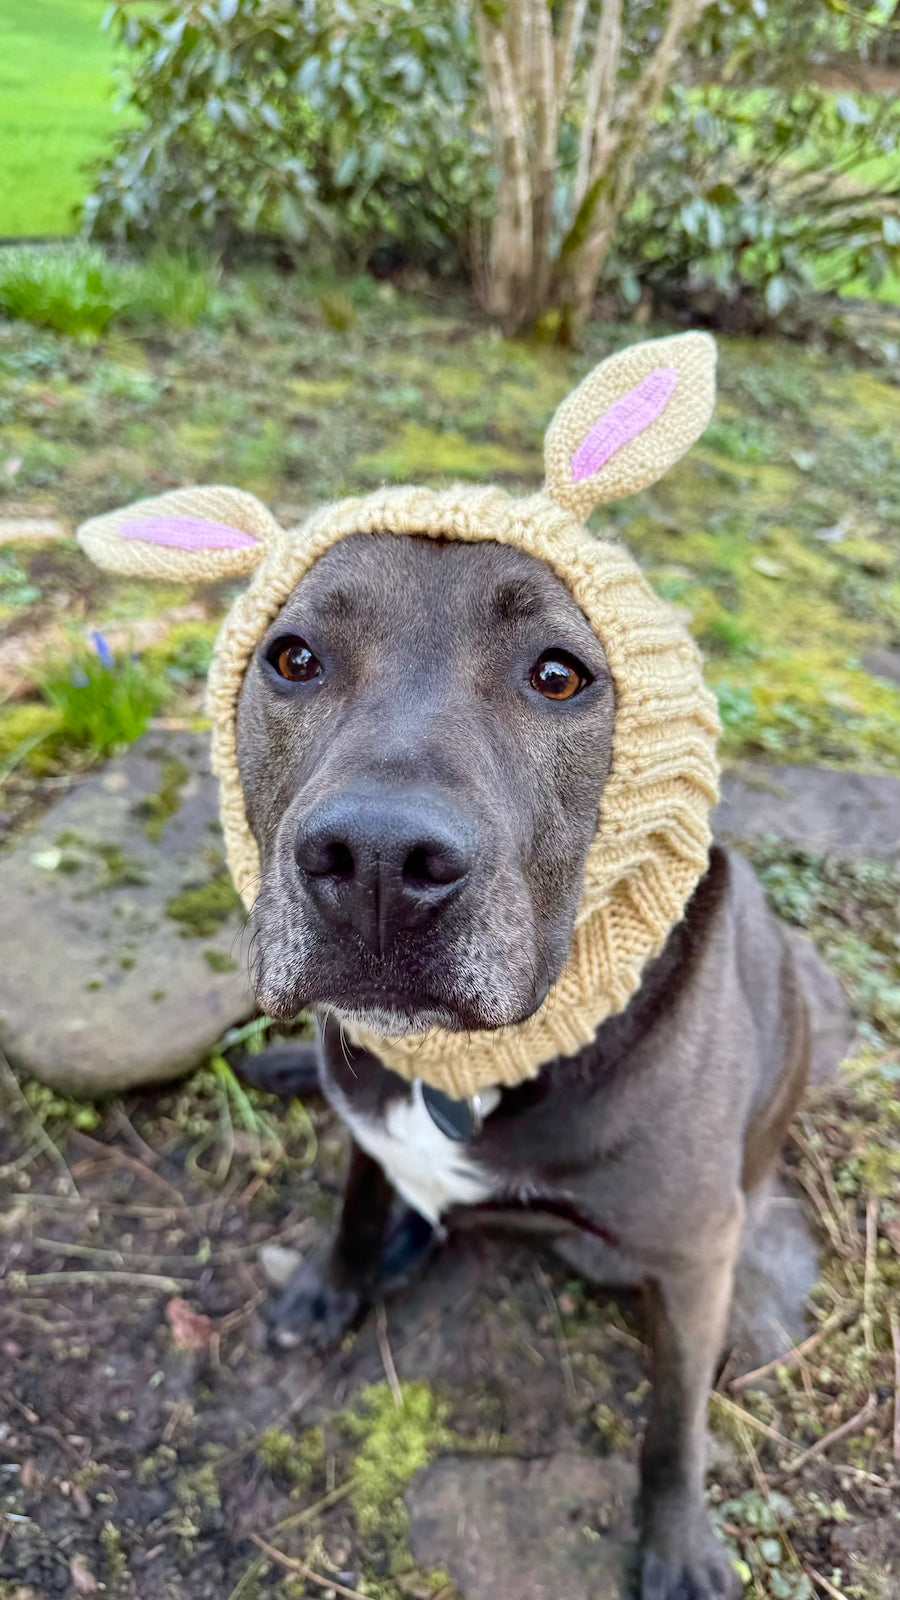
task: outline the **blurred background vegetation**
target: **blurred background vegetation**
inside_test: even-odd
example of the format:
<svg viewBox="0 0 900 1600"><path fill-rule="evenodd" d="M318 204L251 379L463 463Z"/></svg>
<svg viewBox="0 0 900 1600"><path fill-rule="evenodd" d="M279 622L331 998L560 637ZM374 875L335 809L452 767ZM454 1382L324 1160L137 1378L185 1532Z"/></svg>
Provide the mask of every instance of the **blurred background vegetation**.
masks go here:
<svg viewBox="0 0 900 1600"><path fill-rule="evenodd" d="M900 298L900 98L897 94L900 30L893 0L855 7L830 0L550 0L534 6L485 0L233 0L110 5L97 0L8 0L0 26L4 166L0 181L0 237L67 234L82 225L94 238L146 248L210 249L218 256L323 257L346 267L388 272L404 267L473 285L479 300L509 329L535 325L566 338L586 319L598 286L622 308L690 306L716 319L748 328L801 311L803 296L831 291Z"/></svg>

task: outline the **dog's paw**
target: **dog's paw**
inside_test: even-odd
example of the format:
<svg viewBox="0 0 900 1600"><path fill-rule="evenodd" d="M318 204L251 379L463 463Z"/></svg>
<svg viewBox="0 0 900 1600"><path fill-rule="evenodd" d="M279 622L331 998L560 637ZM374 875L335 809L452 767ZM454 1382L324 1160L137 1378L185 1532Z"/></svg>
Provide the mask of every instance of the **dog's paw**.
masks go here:
<svg viewBox="0 0 900 1600"><path fill-rule="evenodd" d="M294 1348L301 1345L322 1352L335 1345L356 1321L364 1307L363 1295L358 1291L329 1280L327 1266L313 1260L301 1266L266 1312L271 1342L282 1348Z"/></svg>
<svg viewBox="0 0 900 1600"><path fill-rule="evenodd" d="M266 1092L287 1099L321 1094L317 1048L313 1043L300 1042L272 1046L255 1055L246 1055L235 1069L241 1081Z"/></svg>
<svg viewBox="0 0 900 1600"><path fill-rule="evenodd" d="M691 1538L667 1540L663 1543L645 1542L641 1567L640 1600L737 1600L741 1587L726 1552L709 1529L704 1529Z"/></svg>

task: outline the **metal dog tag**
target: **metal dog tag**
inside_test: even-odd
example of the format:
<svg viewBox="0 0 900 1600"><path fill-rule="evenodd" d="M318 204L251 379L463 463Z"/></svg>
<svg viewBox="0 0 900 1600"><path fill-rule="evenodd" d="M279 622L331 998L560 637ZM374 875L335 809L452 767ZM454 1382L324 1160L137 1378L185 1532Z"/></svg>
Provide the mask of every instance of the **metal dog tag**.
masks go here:
<svg viewBox="0 0 900 1600"><path fill-rule="evenodd" d="M423 1102L434 1124L446 1137L457 1142L469 1141L477 1137L481 1130L483 1123L480 1097L476 1096L469 1100L455 1100L437 1089L423 1082L421 1088Z"/></svg>

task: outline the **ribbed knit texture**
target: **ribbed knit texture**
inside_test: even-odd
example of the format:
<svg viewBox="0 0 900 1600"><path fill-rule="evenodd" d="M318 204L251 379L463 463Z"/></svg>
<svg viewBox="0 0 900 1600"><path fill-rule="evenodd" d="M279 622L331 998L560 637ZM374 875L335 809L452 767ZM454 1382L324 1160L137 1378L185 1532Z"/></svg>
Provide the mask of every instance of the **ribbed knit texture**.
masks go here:
<svg viewBox="0 0 900 1600"><path fill-rule="evenodd" d="M627 1006L648 960L659 953L706 867L710 842L709 813L717 798L716 740L719 728L715 699L703 683L700 653L675 613L654 594L631 557L615 543L589 535L580 520L592 504L637 490L661 475L701 432L712 410L715 351L704 335L684 335L636 347L604 362L561 407L546 437L546 492L517 500L498 488L390 489L323 508L297 529L283 532L254 497L227 489L179 491L93 521L78 534L95 561L119 571L194 578L247 572L259 558L253 550L182 551L150 546L118 535L127 520L155 514L205 518L241 529L257 538L263 557L247 590L236 599L220 631L210 676L208 704L213 722L213 764L220 781L222 822L230 868L241 896L251 908L259 886L260 856L247 820L237 757L237 710L246 668L262 636L303 576L327 550L348 534L372 532L507 543L546 563L567 585L605 649L615 686L616 708L612 765L587 861L571 952L561 978L535 1016L524 1024L467 1035L438 1030L395 1041L356 1031L355 1037L404 1078L419 1078L460 1099L491 1085L512 1086L534 1076L549 1060L576 1053L592 1040L603 1020ZM661 368L678 372L677 405L588 479L573 483L572 455L610 406ZM606 471L612 471L615 488L607 492Z"/></svg>

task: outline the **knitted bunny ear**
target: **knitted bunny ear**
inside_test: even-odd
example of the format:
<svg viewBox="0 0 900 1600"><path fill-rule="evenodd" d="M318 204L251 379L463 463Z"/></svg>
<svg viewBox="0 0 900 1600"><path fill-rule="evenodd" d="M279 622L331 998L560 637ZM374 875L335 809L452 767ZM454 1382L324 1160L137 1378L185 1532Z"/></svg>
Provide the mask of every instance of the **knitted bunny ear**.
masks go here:
<svg viewBox="0 0 900 1600"><path fill-rule="evenodd" d="M635 493L657 480L695 443L711 419L715 398L716 345L708 334L691 332L633 346L603 361L559 407L545 438L545 490L559 504L585 519L593 507Z"/></svg>
<svg viewBox="0 0 900 1600"><path fill-rule="evenodd" d="M78 542L97 565L122 575L179 581L214 581L222 578L248 575L256 568L281 529L269 511L253 495L230 487L195 487L171 492L86 521L77 531Z"/></svg>

